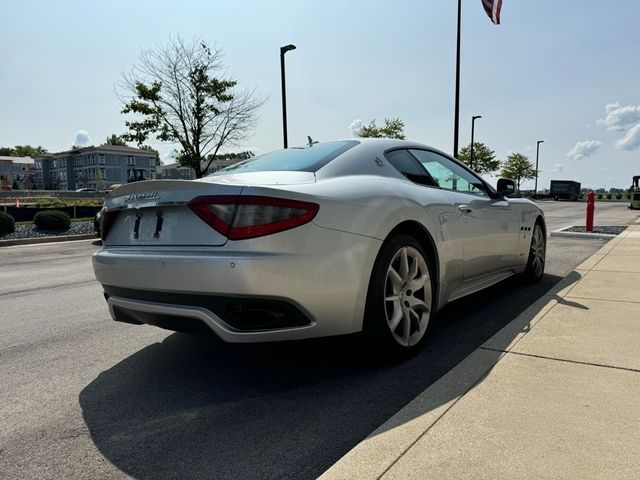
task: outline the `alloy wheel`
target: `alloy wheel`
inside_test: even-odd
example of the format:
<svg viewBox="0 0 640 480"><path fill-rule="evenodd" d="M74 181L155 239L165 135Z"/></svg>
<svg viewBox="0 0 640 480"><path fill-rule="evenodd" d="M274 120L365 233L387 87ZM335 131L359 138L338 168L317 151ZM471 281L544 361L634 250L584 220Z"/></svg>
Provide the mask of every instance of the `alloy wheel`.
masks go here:
<svg viewBox="0 0 640 480"><path fill-rule="evenodd" d="M387 270L384 293L385 314L388 327L395 341L403 347L409 347L418 343L426 331L430 317L432 301L431 281L427 264L422 254L416 248L409 246L403 246L393 256Z"/></svg>
<svg viewBox="0 0 640 480"><path fill-rule="evenodd" d="M541 277L544 271L546 243L541 227L539 225L535 225L532 237L531 246L531 263L533 274L537 277Z"/></svg>

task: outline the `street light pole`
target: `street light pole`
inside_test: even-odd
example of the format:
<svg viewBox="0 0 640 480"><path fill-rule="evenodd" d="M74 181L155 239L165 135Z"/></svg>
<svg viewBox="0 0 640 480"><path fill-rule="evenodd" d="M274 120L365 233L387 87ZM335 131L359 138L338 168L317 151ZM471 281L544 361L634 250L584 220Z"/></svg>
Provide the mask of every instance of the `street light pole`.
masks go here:
<svg viewBox="0 0 640 480"><path fill-rule="evenodd" d="M469 165L471 169L473 169L474 161L474 124L476 119L482 118L483 117L478 115L476 116L472 116L472 123L471 136L470 165Z"/></svg>
<svg viewBox="0 0 640 480"><path fill-rule="evenodd" d="M280 47L280 56L281 78L282 100L283 129L283 137L284 149L288 148L287 127L286 102L286 95L285 72L285 62L284 57L286 52L292 50L296 49L296 45L291 44L284 46Z"/></svg>
<svg viewBox="0 0 640 480"><path fill-rule="evenodd" d="M536 172L535 179L534 196L537 195L538 172L539 152L539 145L545 141L543 140L539 140L537 141L536 150Z"/></svg>
<svg viewBox="0 0 640 480"><path fill-rule="evenodd" d="M453 154L454 158L458 158L458 142L459 120L459 106L460 84L460 60L461 38L461 0L458 0L457 21L457 40L456 61L455 102L454 125L454 143Z"/></svg>

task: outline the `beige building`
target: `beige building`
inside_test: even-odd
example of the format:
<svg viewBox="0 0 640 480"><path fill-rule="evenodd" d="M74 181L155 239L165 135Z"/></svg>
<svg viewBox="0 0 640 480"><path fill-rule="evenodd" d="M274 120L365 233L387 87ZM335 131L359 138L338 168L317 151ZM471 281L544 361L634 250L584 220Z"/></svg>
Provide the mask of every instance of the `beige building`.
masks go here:
<svg viewBox="0 0 640 480"><path fill-rule="evenodd" d="M114 184L121 184L139 180L150 180L156 178L156 161L155 152L125 146L111 145L104 145L97 147L86 147L42 156L35 159L36 181L38 188L61 190L75 190L81 188L107 189Z"/></svg>
<svg viewBox="0 0 640 480"><path fill-rule="evenodd" d="M12 186L14 181L17 183L19 189L33 188L35 181L35 161L30 157L22 157L0 156L0 185L7 185Z"/></svg>

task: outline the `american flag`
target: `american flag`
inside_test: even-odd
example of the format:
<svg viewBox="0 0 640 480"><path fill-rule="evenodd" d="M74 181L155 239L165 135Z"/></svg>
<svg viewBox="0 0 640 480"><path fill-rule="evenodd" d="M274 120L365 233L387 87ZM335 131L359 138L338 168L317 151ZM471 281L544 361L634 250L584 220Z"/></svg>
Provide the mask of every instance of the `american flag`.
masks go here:
<svg viewBox="0 0 640 480"><path fill-rule="evenodd" d="M500 24L500 13L502 5L502 0L482 0L483 6L485 11L494 24Z"/></svg>

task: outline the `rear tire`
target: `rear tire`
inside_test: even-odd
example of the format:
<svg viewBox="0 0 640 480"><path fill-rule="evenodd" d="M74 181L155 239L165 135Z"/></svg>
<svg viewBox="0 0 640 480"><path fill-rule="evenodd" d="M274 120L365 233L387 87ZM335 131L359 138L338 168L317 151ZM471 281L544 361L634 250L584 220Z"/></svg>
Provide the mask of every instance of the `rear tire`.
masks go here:
<svg viewBox="0 0 640 480"><path fill-rule="evenodd" d="M408 235L394 236L384 244L375 262L369 287L365 311L364 333L373 344L392 354L407 354L415 351L422 342L428 327L433 305L433 291L432 270L428 262L428 258L423 248L416 239Z"/></svg>
<svg viewBox="0 0 640 480"><path fill-rule="evenodd" d="M528 283L536 283L540 281L544 274L546 255L546 236L541 221L537 221L532 231L531 241L526 269L523 273L523 279Z"/></svg>

